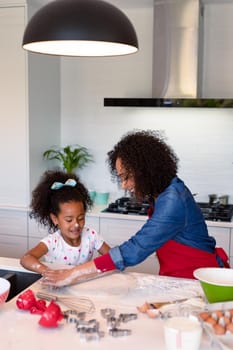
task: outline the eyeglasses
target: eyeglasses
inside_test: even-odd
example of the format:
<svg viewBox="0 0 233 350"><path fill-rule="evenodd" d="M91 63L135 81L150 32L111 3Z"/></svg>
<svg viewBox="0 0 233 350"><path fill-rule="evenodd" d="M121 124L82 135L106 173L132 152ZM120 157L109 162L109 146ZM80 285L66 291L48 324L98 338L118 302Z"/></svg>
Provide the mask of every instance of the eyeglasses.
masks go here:
<svg viewBox="0 0 233 350"><path fill-rule="evenodd" d="M126 183L131 177L132 179L132 175L130 174L126 174L122 173L117 175L118 179L121 183Z"/></svg>

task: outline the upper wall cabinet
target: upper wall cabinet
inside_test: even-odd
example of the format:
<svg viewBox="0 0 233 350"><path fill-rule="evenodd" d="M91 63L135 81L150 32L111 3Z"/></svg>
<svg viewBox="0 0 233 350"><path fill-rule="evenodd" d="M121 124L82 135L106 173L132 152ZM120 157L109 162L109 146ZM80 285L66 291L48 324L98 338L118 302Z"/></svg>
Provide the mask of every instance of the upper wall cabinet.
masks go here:
<svg viewBox="0 0 233 350"><path fill-rule="evenodd" d="M21 46L23 34L29 16L35 9L36 0L32 1L34 7L22 0L14 1L8 0L0 1L0 45L1 49L0 80L0 138L1 142L0 155L1 164L0 185L0 207L27 207L29 203L31 190L35 185L45 168L42 157L43 151L53 144L59 144L60 126L60 67L59 58L26 53Z"/></svg>

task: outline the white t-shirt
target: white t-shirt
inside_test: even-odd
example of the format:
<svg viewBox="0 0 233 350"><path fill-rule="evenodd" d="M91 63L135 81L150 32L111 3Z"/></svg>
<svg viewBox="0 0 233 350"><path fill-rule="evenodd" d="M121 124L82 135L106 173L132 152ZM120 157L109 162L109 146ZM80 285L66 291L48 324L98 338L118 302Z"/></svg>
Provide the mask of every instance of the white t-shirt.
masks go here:
<svg viewBox="0 0 233 350"><path fill-rule="evenodd" d="M84 227L81 234L81 241L80 246L74 247L65 242L61 234L60 230L48 235L41 240L48 248L48 251L46 255L44 255L43 260L48 263L54 263L66 265L79 265L91 260L93 256L94 251L100 249L104 241L102 237L93 229L86 227Z"/></svg>

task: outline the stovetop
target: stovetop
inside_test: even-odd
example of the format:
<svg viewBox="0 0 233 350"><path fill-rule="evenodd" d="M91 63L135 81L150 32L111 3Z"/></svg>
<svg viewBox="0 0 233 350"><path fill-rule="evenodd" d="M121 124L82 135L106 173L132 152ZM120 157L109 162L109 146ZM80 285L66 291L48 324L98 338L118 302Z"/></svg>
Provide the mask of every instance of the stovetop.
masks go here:
<svg viewBox="0 0 233 350"><path fill-rule="evenodd" d="M201 209L203 215L205 219L205 220L218 221L222 221L229 222L232 220L233 212L233 205L229 204L212 204L200 202L198 203L197 203Z"/></svg>
<svg viewBox="0 0 233 350"><path fill-rule="evenodd" d="M107 208L102 211L105 212L123 214L128 214L143 215L147 215L148 210L150 205L148 202L144 201L137 201L134 199L127 197L121 197L114 202L109 204Z"/></svg>
<svg viewBox="0 0 233 350"><path fill-rule="evenodd" d="M102 211L105 212L123 214L148 215L148 210L150 206L149 202L145 201L136 201L135 199L128 197L121 197L114 202L110 203L108 207ZM232 220L233 212L233 205L229 204L224 205L222 204L211 204L203 202L197 202L201 210L205 220L216 221L222 221L229 222Z"/></svg>

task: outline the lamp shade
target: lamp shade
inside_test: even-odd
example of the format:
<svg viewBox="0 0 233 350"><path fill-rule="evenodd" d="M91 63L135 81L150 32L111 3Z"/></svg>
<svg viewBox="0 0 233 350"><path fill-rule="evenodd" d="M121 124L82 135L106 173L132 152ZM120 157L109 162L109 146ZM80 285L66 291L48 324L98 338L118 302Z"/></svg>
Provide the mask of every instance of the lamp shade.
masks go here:
<svg viewBox="0 0 233 350"><path fill-rule="evenodd" d="M39 53L67 56L108 56L123 55L133 53L138 50L138 42L136 33L132 24L126 15L119 9L111 4L101 0L56 0L42 7L29 21L24 33L22 46L26 50Z"/></svg>

